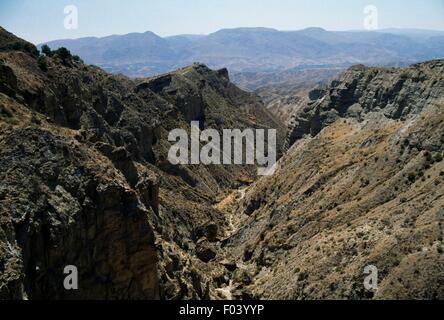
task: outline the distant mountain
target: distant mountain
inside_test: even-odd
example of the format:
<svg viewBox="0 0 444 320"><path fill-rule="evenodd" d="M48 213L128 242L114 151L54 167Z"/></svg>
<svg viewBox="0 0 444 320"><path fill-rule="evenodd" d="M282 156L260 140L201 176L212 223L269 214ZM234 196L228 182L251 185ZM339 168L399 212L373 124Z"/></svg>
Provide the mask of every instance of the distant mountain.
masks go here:
<svg viewBox="0 0 444 320"><path fill-rule="evenodd" d="M402 29L389 29L378 32L348 31L341 32L329 31L319 28L310 28L298 31L282 31L266 28L238 28L236 29L224 29L208 35L181 35L162 38L151 32L112 36L101 38L83 38L75 40L59 40L46 43L53 48L64 46L82 57L87 63L96 64L111 72L124 74L135 77L142 77L165 72L197 62L202 62L213 68L227 67L231 72L261 72L280 71L304 66L309 67L313 65L327 67L347 66L358 63L364 63L370 65L404 65L420 61L444 57L444 32L437 31Z"/></svg>
<svg viewBox="0 0 444 320"><path fill-rule="evenodd" d="M388 28L386 29L382 29L381 32L394 34L401 35L413 38L420 37L427 37L442 36L444 35L444 31L431 30L423 29L416 29L408 28L404 29L400 28Z"/></svg>

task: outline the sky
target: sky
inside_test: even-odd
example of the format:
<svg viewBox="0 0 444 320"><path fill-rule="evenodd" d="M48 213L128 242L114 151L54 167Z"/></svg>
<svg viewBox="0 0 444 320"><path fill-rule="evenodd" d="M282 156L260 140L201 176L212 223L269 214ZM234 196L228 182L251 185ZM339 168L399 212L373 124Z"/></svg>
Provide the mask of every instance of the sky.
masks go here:
<svg viewBox="0 0 444 320"><path fill-rule="evenodd" d="M437 30L444 30L444 0L271 0L0 0L0 26L21 37L36 44L57 39L76 38L88 36L103 36L126 33L151 31L161 36L167 36L181 34L208 34L224 28L247 27L268 27L280 30L298 30L310 27L321 27L328 30L359 30L364 28L365 13L364 8L370 4L378 9L378 27L382 29L387 28L415 28ZM66 19L71 18L72 11L65 15L64 10L67 5L75 5L78 13L77 25L70 23L66 29Z"/></svg>

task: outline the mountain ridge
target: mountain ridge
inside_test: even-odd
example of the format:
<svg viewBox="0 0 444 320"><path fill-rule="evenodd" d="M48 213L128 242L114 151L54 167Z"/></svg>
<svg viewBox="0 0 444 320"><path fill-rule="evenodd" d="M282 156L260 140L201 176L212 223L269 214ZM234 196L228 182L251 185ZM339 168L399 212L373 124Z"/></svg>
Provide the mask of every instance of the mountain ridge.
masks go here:
<svg viewBox="0 0 444 320"><path fill-rule="evenodd" d="M155 36L156 41L143 40L147 33L134 33L127 35L118 35L102 38L82 38L74 40L63 40L46 42L53 47L66 47L83 58L87 63L96 64L113 73L122 73L134 77L150 76L189 65L194 62L201 62L215 69L227 67L232 73L254 71L281 71L304 65L322 64L331 66L348 65L363 63L372 65L405 64L434 59L443 57L443 43L441 37L444 33L417 32L411 37L408 32L391 34L381 31L366 32L344 31L327 31L321 28L309 28L297 31L281 31L270 28L234 28L224 29L206 35L180 35L165 37ZM434 40L429 39L434 36Z"/></svg>
<svg viewBox="0 0 444 320"><path fill-rule="evenodd" d="M310 93L311 98L301 103L295 111L289 126L288 150L278 162L276 175L258 180L243 192L242 200L233 203L232 211L242 215L238 223L240 227L225 244L225 253L228 260L243 261L243 273L255 280L242 284L241 275L237 283L250 296L265 299L440 299L444 297L443 275L444 265L444 111L444 59L415 64L407 68L375 68L358 65L350 68L328 84ZM368 265L378 269L378 289L373 291L364 289L365 269Z"/></svg>
<svg viewBox="0 0 444 320"><path fill-rule="evenodd" d="M86 65L69 55L60 56L57 52L39 57L32 45L0 28L0 299L207 299L216 297L212 274L223 267L212 261L217 255L217 246L229 224L227 217L215 205L220 194L251 181L257 172L255 166L174 166L168 160L168 153L172 143L167 140L170 131L179 128L190 131L190 122L197 120L202 128L213 128L220 132L225 128L268 128L275 124L282 138L284 129L252 94L241 90L230 82L227 70L214 71L200 63L153 78L132 80L124 76L109 74L97 67ZM69 291L63 287L64 268L69 265L78 267L79 290Z"/></svg>

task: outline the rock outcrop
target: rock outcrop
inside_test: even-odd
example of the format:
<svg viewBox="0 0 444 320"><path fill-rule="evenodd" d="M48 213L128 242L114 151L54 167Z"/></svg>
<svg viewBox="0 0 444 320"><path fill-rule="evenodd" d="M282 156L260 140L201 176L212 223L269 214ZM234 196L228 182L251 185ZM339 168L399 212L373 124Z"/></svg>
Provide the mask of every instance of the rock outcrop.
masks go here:
<svg viewBox="0 0 444 320"><path fill-rule="evenodd" d="M240 279L232 286L256 298L281 299L443 299L444 249L444 82L443 73L444 61L438 60L415 65L405 69L378 69L359 66L353 67L331 85L324 95L296 115L290 136L291 146L279 162L276 174L259 180L250 187L233 211L239 218L241 227L225 243L225 260L243 261L243 272L254 274L251 283L246 284ZM378 271L378 289L374 291L364 288L365 271L366 266L375 266Z"/></svg>
<svg viewBox="0 0 444 320"><path fill-rule="evenodd" d="M315 89L310 94L312 101L302 108L299 108L290 121L287 147L291 146L294 142L306 135L315 136L324 128L341 118L352 117L362 121L367 113L378 112L390 119L399 119L403 120L410 116L420 114L425 106L435 103L442 98L443 86L441 74L444 70L444 63L440 60L410 66L402 70L396 69L370 68L360 65L352 67L332 82L327 89Z"/></svg>
<svg viewBox="0 0 444 320"><path fill-rule="evenodd" d="M211 297L212 272L207 264L218 252L218 240L228 222L223 212L214 207L217 195L253 179L254 167L171 166L166 159L170 145L167 138L169 131L176 128L189 129L190 121L200 121L203 128L268 128L282 125L269 114L255 96L239 89L231 84L226 70L212 71L203 65L197 64L159 77L134 81L122 76L113 76L96 67L87 65L72 57L61 57L56 53L46 57L38 56L34 46L0 29L0 298L13 299L200 299ZM79 290L69 291L63 288L64 268L69 265L78 267ZM200 243L209 242L203 263Z"/></svg>

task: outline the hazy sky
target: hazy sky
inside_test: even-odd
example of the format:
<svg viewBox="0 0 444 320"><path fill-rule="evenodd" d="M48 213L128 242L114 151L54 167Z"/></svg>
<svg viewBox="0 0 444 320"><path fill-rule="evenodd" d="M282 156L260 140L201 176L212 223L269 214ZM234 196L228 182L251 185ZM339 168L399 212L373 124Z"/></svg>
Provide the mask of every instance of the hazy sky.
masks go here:
<svg viewBox="0 0 444 320"><path fill-rule="evenodd" d="M332 30L363 29L364 9L366 5L373 5L378 8L380 28L415 28L444 30L444 0L70 0L0 0L0 25L19 36L36 43L63 38L75 38L87 36L102 36L135 32L152 31L162 36L187 33L196 34L207 34L222 28L243 27L271 27L282 30L296 30L314 26ZM78 30L67 30L64 26L64 9L66 5L75 5L78 9Z"/></svg>

